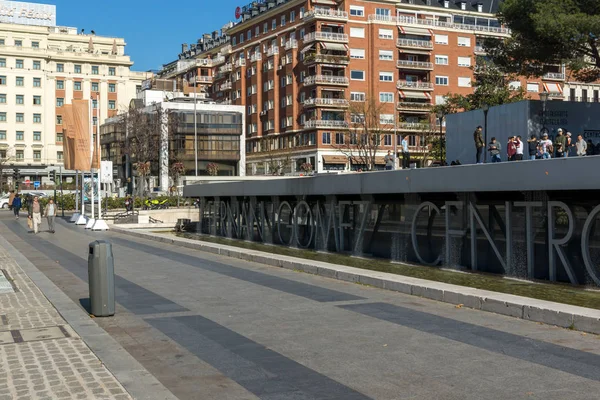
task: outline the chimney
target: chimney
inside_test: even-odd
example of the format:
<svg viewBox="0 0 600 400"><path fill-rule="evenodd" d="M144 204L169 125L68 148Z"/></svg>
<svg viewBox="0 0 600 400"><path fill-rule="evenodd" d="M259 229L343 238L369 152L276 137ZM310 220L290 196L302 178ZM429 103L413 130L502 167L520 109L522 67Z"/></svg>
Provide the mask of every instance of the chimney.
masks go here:
<svg viewBox="0 0 600 400"><path fill-rule="evenodd" d="M188 49L188 45L187 43L183 43L182 46L182 53L186 52Z"/></svg>

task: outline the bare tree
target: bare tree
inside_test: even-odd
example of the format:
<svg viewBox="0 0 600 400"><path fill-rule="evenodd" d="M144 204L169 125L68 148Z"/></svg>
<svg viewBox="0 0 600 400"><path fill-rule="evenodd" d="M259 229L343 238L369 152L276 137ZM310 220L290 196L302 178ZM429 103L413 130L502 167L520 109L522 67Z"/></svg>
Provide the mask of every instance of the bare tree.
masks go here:
<svg viewBox="0 0 600 400"><path fill-rule="evenodd" d="M284 174L287 169L288 171L293 162L289 152L285 149L279 149L276 145L277 137L261 137L258 144L261 150L261 156L265 157L267 169L265 173L276 176ZM294 136L291 140L295 140Z"/></svg>
<svg viewBox="0 0 600 400"><path fill-rule="evenodd" d="M4 171L6 168L6 166L9 162L13 160L12 152L13 154L12 148L9 148L5 149L1 149L0 152L0 192L2 192L3 186L3 181Z"/></svg>
<svg viewBox="0 0 600 400"><path fill-rule="evenodd" d="M369 171L375 168L377 154L381 147L384 135L391 134L394 132L395 120L395 113L390 114L390 118L385 117L385 103L380 103L372 99L368 99L364 102L353 102L349 108L347 117L348 125L348 131L344 133L338 133L336 138L332 138L332 146L358 164L366 166Z"/></svg>

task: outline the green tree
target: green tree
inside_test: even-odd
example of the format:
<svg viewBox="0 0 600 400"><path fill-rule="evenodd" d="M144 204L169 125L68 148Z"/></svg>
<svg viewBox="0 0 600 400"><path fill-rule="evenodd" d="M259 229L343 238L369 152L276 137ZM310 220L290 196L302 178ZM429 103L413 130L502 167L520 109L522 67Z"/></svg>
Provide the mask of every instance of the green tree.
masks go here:
<svg viewBox="0 0 600 400"><path fill-rule="evenodd" d="M600 2L596 0L505 0L501 5L498 14L500 21L512 31L511 37L504 39L489 39L483 44L492 60L505 71L525 76L539 76L547 72L551 72L552 66L565 64L578 80L591 81L600 78Z"/></svg>

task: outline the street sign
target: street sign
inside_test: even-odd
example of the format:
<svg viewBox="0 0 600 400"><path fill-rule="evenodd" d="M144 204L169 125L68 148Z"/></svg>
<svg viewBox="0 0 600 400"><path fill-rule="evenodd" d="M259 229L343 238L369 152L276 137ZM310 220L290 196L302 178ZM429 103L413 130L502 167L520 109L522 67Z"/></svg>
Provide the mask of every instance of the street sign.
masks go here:
<svg viewBox="0 0 600 400"><path fill-rule="evenodd" d="M34 184L34 188L36 189L40 187L40 181L34 181L33 184Z"/></svg>
<svg viewBox="0 0 600 400"><path fill-rule="evenodd" d="M100 175L101 183L113 183L113 165L112 161L101 161L101 168Z"/></svg>
<svg viewBox="0 0 600 400"><path fill-rule="evenodd" d="M23 182L28 185L32 182L28 179Z"/></svg>

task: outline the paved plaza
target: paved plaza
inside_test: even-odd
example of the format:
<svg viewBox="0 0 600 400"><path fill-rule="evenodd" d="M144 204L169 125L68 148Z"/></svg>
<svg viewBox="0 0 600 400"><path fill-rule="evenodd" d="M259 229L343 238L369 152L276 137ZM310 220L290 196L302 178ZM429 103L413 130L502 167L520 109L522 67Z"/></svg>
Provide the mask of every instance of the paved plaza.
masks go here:
<svg viewBox="0 0 600 400"><path fill-rule="evenodd" d="M0 213L0 235L47 277L81 309L88 307L87 264L88 243L96 239L107 239L113 243L117 312L114 317L92 320L162 385L162 389L181 399L347 400L362 399L394 400L405 399L595 399L600 391L600 339L596 336L355 284L234 259L112 232L93 233L59 220L56 233L29 234L24 221L15 221L6 213ZM90 372L96 389L122 388L82 342L49 305L45 310L38 305L46 299L32 286L20 300L11 300L18 294L4 293L0 282L0 303L12 308L21 302L40 312L27 314L28 318L11 317L11 312L3 311L9 322L29 319L2 331L23 330L22 338L29 337L26 330L45 321L48 328L55 327L48 335L69 333L69 337L0 345L2 363L16 363L28 372L28 365L47 362L39 349L60 351L68 361L75 353L73 364L101 368ZM3 364L0 393L8 388L37 384L24 375L12 376L12 367ZM85 372L74 369L83 390L93 393ZM24 355L10 356L7 350L18 347L39 361L26 363ZM16 265L2 258L13 281ZM108 360L105 366L119 379ZM102 361L111 354L97 354ZM46 374L56 368L42 368Z"/></svg>

